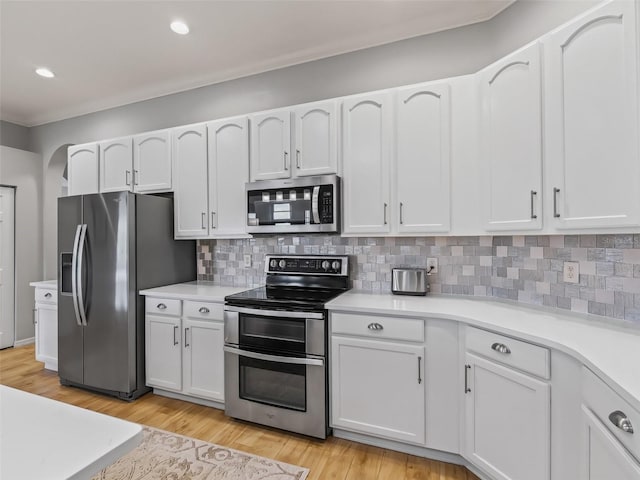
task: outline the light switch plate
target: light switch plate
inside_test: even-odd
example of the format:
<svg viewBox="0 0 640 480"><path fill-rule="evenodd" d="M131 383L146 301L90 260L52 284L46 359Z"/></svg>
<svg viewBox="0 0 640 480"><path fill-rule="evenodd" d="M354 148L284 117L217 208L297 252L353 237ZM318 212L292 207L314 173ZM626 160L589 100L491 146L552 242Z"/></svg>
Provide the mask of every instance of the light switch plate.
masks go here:
<svg viewBox="0 0 640 480"><path fill-rule="evenodd" d="M579 262L564 262L563 271L563 281L566 283L579 283Z"/></svg>

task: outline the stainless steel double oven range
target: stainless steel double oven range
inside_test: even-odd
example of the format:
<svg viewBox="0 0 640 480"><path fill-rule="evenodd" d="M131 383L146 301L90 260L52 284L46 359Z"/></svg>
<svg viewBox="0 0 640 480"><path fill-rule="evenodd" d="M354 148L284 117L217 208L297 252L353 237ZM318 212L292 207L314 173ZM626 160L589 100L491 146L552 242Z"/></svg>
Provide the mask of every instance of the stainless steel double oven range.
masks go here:
<svg viewBox="0 0 640 480"><path fill-rule="evenodd" d="M348 289L348 256L319 256L267 255L265 263L266 286L225 297L225 412L228 416L324 439L329 432L328 417L328 336L326 303Z"/></svg>

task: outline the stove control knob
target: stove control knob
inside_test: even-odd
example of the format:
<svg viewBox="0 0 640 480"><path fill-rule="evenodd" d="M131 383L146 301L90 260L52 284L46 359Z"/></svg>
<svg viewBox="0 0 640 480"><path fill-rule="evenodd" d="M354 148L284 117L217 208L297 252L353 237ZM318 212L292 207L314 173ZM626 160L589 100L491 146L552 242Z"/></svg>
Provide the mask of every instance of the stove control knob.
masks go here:
<svg viewBox="0 0 640 480"><path fill-rule="evenodd" d="M278 261L274 259L272 259L269 264L271 269L275 269L277 267L278 263Z"/></svg>
<svg viewBox="0 0 640 480"><path fill-rule="evenodd" d="M324 270L328 270L330 266L330 262L326 260L324 261L323 261L321 265Z"/></svg>
<svg viewBox="0 0 640 480"><path fill-rule="evenodd" d="M332 262L332 269L336 271L340 270L341 264L339 261L336 260Z"/></svg>
<svg viewBox="0 0 640 480"><path fill-rule="evenodd" d="M283 259L280 260L278 266L279 264L280 269L284 269L286 266L286 261Z"/></svg>

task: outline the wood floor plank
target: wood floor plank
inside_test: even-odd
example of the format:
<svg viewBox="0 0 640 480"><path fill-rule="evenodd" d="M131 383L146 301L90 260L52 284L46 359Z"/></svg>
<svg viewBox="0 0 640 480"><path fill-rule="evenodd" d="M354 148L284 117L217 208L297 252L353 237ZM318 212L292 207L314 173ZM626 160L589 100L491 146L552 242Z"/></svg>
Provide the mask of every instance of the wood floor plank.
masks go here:
<svg viewBox="0 0 640 480"><path fill-rule="evenodd" d="M209 442L305 467L310 469L308 480L480 480L464 468L333 437L323 441L260 426L226 417L223 411L150 393L133 402L127 402L72 387L60 386L57 374L43 369L42 363L35 361L34 345L0 350L0 383L5 385L134 422L196 438Z"/></svg>

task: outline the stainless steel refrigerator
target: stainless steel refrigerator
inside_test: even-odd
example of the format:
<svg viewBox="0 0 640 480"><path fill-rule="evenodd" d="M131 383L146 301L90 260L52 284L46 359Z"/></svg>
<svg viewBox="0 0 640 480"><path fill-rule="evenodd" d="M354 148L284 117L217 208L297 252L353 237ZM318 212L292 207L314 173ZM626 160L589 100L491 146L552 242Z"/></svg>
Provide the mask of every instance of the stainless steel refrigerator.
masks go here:
<svg viewBox="0 0 640 480"><path fill-rule="evenodd" d="M118 192L60 198L58 202L58 330L59 375L61 384L82 387L132 401L149 390L145 385L144 350L144 299L138 294L138 290L196 279L195 241L173 239L173 202L171 198L149 195L139 195L127 192Z"/></svg>

